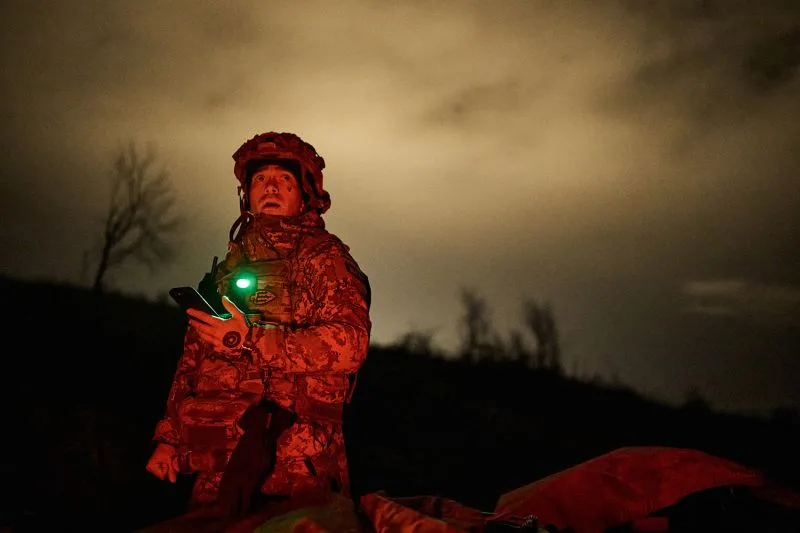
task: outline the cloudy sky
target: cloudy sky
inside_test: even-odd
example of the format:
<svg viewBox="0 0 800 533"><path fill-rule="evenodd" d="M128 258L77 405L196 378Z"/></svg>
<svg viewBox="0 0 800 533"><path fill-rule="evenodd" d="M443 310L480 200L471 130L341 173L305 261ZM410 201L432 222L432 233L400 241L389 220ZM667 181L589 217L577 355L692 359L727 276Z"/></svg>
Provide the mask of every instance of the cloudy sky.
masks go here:
<svg viewBox="0 0 800 533"><path fill-rule="evenodd" d="M748 410L800 404L800 79L800 4L788 1L693 0L447 1L388 2L363 0L277 2L111 1L4 1L0 8L0 80L3 274L26 278L80 281L82 255L98 235L108 196L111 163L120 146L129 141L152 146L179 192L179 209L189 223L180 238L180 259L157 270L124 269L111 280L119 290L158 296L172 286L197 283L215 255L224 255L228 230L238 213L231 155L244 140L266 130L295 132L314 145L327 161L325 183L334 203L325 217L329 229L345 240L373 284L373 341L387 344L409 330L429 331L440 348L453 351L459 343L460 290L468 287L485 298L501 336L519 327L524 297L553 304L569 371L616 379L658 399L679 403L693 387L720 409Z"/></svg>

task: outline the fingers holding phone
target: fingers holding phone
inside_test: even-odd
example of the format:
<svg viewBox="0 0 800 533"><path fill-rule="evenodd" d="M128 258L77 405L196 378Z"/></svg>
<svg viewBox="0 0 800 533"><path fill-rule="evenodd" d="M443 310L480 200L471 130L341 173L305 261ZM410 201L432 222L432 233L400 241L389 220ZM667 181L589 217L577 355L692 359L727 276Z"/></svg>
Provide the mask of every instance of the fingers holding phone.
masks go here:
<svg viewBox="0 0 800 533"><path fill-rule="evenodd" d="M195 305L187 305L185 309L189 319L189 324L198 334L202 340L213 345L219 351L232 356L238 355L250 328L250 324L245 315L229 298L223 296L222 301L228 313L224 318L216 314L211 314Z"/></svg>

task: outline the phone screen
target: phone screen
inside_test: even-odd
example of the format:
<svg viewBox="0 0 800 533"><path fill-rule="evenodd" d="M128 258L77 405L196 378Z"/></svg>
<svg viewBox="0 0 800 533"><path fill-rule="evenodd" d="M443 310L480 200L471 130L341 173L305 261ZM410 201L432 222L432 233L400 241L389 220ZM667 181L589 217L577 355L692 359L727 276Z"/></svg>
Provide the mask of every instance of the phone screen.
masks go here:
<svg viewBox="0 0 800 533"><path fill-rule="evenodd" d="M192 287L187 286L183 287L177 287L170 289L169 294L184 311L189 308L196 309L215 316L220 316L217 312L199 292Z"/></svg>

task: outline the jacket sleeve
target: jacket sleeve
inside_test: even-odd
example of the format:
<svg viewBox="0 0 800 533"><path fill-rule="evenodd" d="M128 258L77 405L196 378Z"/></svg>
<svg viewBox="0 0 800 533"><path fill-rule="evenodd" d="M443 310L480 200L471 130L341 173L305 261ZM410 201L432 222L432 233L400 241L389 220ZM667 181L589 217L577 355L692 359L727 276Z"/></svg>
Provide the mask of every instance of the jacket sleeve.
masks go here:
<svg viewBox="0 0 800 533"><path fill-rule="evenodd" d="M249 339L253 354L253 362L286 373L321 373L338 372L351 373L358 370L367 356L371 326L369 315L369 281L350 254L346 246L338 240L326 245L307 262L303 270L301 283L307 287L311 300L308 305L314 310L310 323L304 327L291 328L287 326L252 326Z"/></svg>
<svg viewBox="0 0 800 533"><path fill-rule="evenodd" d="M180 445L180 436L177 409L182 400L193 392L196 381L197 363L198 359L197 355L199 350L204 348L197 335L190 327L184 337L184 347L175 372L166 404L165 415L156 425L153 440L157 442L166 443L175 446Z"/></svg>

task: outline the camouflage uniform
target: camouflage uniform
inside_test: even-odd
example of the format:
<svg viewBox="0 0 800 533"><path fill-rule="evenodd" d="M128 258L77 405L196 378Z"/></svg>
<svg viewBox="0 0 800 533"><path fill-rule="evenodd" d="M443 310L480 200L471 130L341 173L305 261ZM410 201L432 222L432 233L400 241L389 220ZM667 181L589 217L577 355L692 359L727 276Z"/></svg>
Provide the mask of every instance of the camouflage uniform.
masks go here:
<svg viewBox="0 0 800 533"><path fill-rule="evenodd" d="M261 306L256 324L252 326L241 359L227 359L201 340L190 327L186 332L184 347L167 402L166 416L157 424L154 440L175 445L181 451L182 471L199 471L192 497L192 503L210 503L215 499L223 469L242 431L233 424L245 409L262 397L296 413L296 422L278 438L275 468L262 485L263 494L289 494L331 490L349 496L348 469L342 427L342 409L352 391L355 376L367 354L371 325L369 314L369 282L341 240L326 230L321 214L331 202L324 193L324 207L308 210L295 218L246 214L246 222L230 241L227 254L215 275L220 294L232 294L231 274L252 264L267 265L267 278L275 268L279 270L268 282L277 282L277 290L259 290L259 301L276 303L276 313L269 314L270 303ZM215 411L224 426L227 437L204 448L196 446L202 437L186 436L195 413ZM253 294L243 305L251 305L256 298ZM321 195L321 180L316 188L317 200Z"/></svg>

